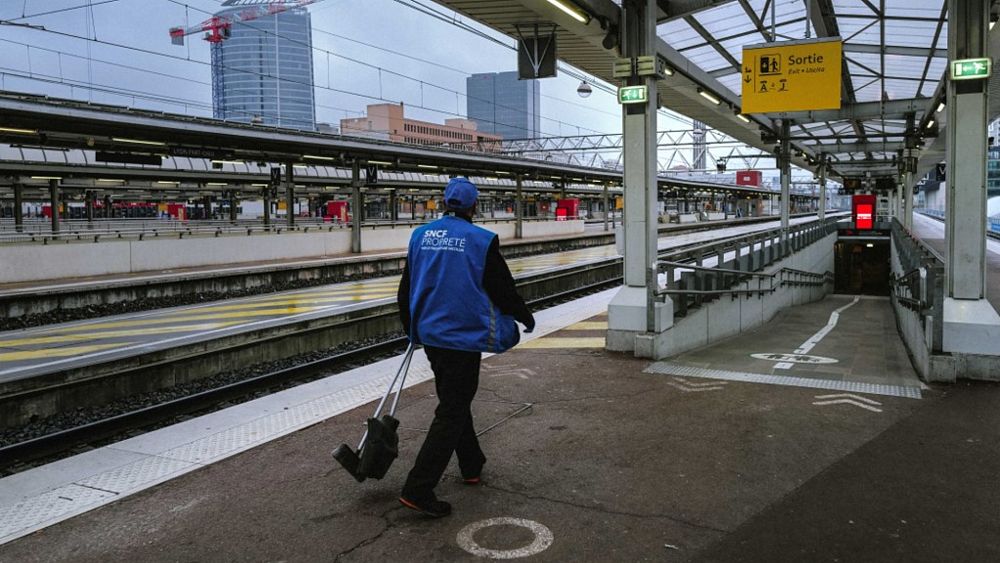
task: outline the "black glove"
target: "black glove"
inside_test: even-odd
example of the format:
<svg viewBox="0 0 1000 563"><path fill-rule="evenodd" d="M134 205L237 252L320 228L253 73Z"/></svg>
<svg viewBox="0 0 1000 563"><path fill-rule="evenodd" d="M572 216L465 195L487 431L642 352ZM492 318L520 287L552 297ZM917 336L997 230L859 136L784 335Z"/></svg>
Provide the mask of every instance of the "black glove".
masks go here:
<svg viewBox="0 0 1000 563"><path fill-rule="evenodd" d="M532 317L534 316L530 317L526 323L524 323L525 327L524 333L529 333L533 332L536 323L534 317Z"/></svg>

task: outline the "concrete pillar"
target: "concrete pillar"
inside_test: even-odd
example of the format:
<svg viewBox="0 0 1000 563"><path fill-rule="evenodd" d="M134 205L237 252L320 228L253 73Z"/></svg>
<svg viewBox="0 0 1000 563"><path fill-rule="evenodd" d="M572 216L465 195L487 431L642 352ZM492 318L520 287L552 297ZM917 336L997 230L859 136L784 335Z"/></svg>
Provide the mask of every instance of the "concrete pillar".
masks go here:
<svg viewBox="0 0 1000 563"><path fill-rule="evenodd" d="M111 218L113 214L112 211L112 198L110 194L105 194L103 200L103 205L104 217L107 219Z"/></svg>
<svg viewBox="0 0 1000 563"><path fill-rule="evenodd" d="M51 214L51 229L53 233L58 233L60 229L60 199L59 180L53 179L49 181L50 204Z"/></svg>
<svg viewBox="0 0 1000 563"><path fill-rule="evenodd" d="M284 180L285 186L286 221L289 228L293 228L295 223L295 211L294 213L295 201L294 166L293 162L290 161L285 163L285 169L286 171Z"/></svg>
<svg viewBox="0 0 1000 563"><path fill-rule="evenodd" d="M364 215L363 202L363 196L361 192L363 181L361 178L361 162L355 159L352 169L352 183L351 181L352 193L351 207L352 215L351 223L352 227L351 247L353 254L362 252L361 227Z"/></svg>
<svg viewBox="0 0 1000 563"><path fill-rule="evenodd" d="M14 198L14 214L15 228L16 232L23 232L24 227L23 226L24 221L23 212L23 185L15 181L13 184Z"/></svg>
<svg viewBox="0 0 1000 563"><path fill-rule="evenodd" d="M624 220L624 285L609 303L609 328L606 341L608 349L616 351L630 351L641 357L659 357L663 343L657 336L672 325L673 313L671 300L653 305L647 284L647 276L654 262L658 259L656 214L657 210L657 113L658 99L656 77L631 75L625 82L631 86L645 86L647 93L647 103L623 104ZM623 55L628 58L655 55L658 38L656 32L657 2L653 0L637 0L627 4L629 9L623 11L622 34Z"/></svg>
<svg viewBox="0 0 1000 563"><path fill-rule="evenodd" d="M958 299L983 299L985 295L986 166L987 124L987 80L964 80L948 82L947 118L947 167L948 175L946 216L948 247L948 296ZM989 8L989 0L948 0L949 32L949 60L983 57L987 56L986 42Z"/></svg>
<svg viewBox="0 0 1000 563"><path fill-rule="evenodd" d="M827 198L826 173L827 166L826 161L823 155L820 155L819 178L819 192L818 213L818 217L821 221L826 218Z"/></svg>
<svg viewBox="0 0 1000 563"><path fill-rule="evenodd" d="M987 85L986 78L947 82L947 174L946 236L948 247L945 301L943 309L943 336L942 347L945 352L1000 355L1000 316L986 299L986 236ZM987 38L990 0L948 0L948 60L988 57Z"/></svg>
<svg viewBox="0 0 1000 563"><path fill-rule="evenodd" d="M515 180L516 184L515 201L515 239L522 239L523 229L522 223L523 221L523 196L522 192L523 182L523 178L519 173Z"/></svg>
<svg viewBox="0 0 1000 563"><path fill-rule="evenodd" d="M780 150L779 161L781 188L781 229L786 232L789 228L790 206L790 183L791 179L790 146L790 120L784 118L781 123L780 136ZM782 233L782 238L786 237L786 233Z"/></svg>

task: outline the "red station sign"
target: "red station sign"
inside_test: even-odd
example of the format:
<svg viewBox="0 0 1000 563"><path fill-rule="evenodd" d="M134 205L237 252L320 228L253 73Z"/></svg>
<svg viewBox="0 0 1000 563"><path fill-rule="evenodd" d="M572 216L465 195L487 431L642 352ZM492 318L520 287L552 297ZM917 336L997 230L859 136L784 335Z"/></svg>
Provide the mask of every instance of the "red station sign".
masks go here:
<svg viewBox="0 0 1000 563"><path fill-rule="evenodd" d="M876 201L876 195L865 194L863 195L854 195L852 200L853 206L853 219L855 224L855 228L859 230L869 230L874 229Z"/></svg>

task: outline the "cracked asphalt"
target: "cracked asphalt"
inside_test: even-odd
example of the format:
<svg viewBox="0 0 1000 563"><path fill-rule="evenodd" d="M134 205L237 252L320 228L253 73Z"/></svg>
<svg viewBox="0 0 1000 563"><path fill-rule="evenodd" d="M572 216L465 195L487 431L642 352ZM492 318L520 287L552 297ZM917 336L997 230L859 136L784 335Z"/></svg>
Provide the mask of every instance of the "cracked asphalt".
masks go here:
<svg viewBox="0 0 1000 563"><path fill-rule="evenodd" d="M462 549L456 537L465 526L490 518L509 517L532 520L551 530L553 542L531 561L1000 561L1000 485L1000 385L964 383L925 391L923 400L878 396L881 413L844 405L817 407L812 389L728 382L706 392L685 392L667 376L642 373L648 362L597 349L517 350L485 361L474 411L479 429L498 424L480 437L488 460L482 487L464 486L453 464L437 492L455 506L452 517L428 520L398 505L397 496L431 418L435 402L429 382L408 390L401 401L401 456L384 480L358 484L329 458L337 443L357 440L369 405L0 547L0 561L473 561L481 559ZM500 525L481 530L472 537L483 549L514 550L532 543L536 534L523 527Z"/></svg>

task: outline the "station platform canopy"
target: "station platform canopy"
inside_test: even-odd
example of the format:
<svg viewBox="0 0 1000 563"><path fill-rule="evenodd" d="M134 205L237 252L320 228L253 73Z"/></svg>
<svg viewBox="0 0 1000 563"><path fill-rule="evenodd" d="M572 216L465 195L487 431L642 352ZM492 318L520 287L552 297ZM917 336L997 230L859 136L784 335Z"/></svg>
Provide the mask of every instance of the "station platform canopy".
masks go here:
<svg viewBox="0 0 1000 563"><path fill-rule="evenodd" d="M774 152L781 118L791 120L792 163L813 171L821 158L828 160L830 173L844 178L854 176L896 176L907 149L920 152L920 172L925 172L944 158L945 111L938 111L945 99L948 44L947 0L658 0L657 59L670 70L658 80L659 104L760 149ZM436 0L441 4L514 38L537 23L541 29L554 30L559 59L614 85L620 83L613 75L613 64L619 56L614 47L622 1L602 0L521 1L513 0ZM842 41L841 109L742 115L743 48L754 45L819 39L838 38ZM1000 54L996 33L990 32L990 53ZM1000 115L1000 103L992 100L989 117Z"/></svg>

